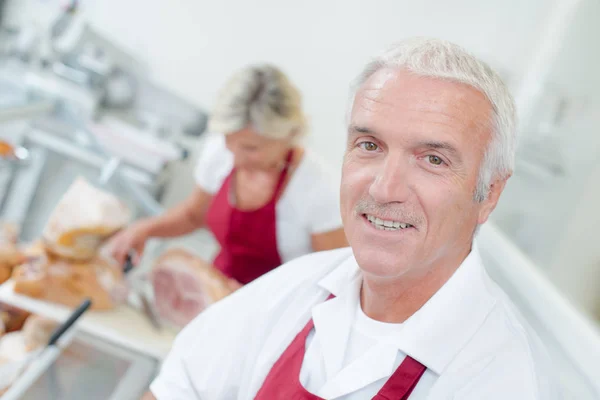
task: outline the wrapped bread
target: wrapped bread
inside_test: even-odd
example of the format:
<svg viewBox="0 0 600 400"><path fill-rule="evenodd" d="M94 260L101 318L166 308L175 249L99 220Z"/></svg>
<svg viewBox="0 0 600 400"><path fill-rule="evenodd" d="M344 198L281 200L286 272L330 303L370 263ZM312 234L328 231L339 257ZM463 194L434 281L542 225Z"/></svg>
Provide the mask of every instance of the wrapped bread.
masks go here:
<svg viewBox="0 0 600 400"><path fill-rule="evenodd" d="M160 256L154 264L151 276L154 293L155 306L161 318L167 322L178 327L183 327L208 306L228 295L238 288L239 284L227 277L207 262L183 249L169 249Z"/></svg>
<svg viewBox="0 0 600 400"><path fill-rule="evenodd" d="M112 194L94 187L82 178L77 178L60 200L50 217L43 231L43 238L49 251L61 257L76 260L92 260L104 240L127 225L130 219L130 212L126 204Z"/></svg>
<svg viewBox="0 0 600 400"><path fill-rule="evenodd" d="M39 257L31 258L25 263L15 268L12 277L14 281L14 291L20 294L76 308L85 298L91 298L93 310L104 310L111 309L125 300L127 295L127 288L121 269L104 258L97 256L88 261L72 261L59 258L52 254L45 254Z"/></svg>

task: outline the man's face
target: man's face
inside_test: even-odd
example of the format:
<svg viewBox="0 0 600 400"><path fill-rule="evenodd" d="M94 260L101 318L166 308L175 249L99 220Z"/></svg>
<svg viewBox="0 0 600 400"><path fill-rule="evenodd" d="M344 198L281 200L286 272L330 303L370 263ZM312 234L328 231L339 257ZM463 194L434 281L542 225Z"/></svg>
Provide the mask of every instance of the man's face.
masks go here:
<svg viewBox="0 0 600 400"><path fill-rule="evenodd" d="M476 225L485 221L498 200L496 194L480 204L474 200L479 171L487 145L491 138L490 123L493 108L483 94L465 85L426 77L420 77L399 69L382 69L370 77L357 93L351 115L347 149L344 160L341 190L342 216L346 234L359 265L364 272L376 277L391 279L407 274L422 274L445 265L458 265L468 254Z"/></svg>

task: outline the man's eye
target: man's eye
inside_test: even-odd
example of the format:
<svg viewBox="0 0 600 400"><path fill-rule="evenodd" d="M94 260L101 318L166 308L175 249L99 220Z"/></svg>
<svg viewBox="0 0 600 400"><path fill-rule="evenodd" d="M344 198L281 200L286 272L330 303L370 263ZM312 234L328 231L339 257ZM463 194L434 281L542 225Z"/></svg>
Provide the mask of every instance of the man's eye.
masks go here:
<svg viewBox="0 0 600 400"><path fill-rule="evenodd" d="M445 162L439 157L434 155L429 155L428 158L429 162L434 165L441 165Z"/></svg>
<svg viewBox="0 0 600 400"><path fill-rule="evenodd" d="M378 149L378 145L372 142L363 142L359 144L360 147L367 151L374 151Z"/></svg>

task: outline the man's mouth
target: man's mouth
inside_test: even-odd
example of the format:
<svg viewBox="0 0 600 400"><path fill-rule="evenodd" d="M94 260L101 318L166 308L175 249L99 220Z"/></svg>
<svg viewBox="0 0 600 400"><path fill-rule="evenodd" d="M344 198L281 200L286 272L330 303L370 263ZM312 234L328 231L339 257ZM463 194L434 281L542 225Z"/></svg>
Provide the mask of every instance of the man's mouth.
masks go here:
<svg viewBox="0 0 600 400"><path fill-rule="evenodd" d="M363 214L363 217L367 220L377 229L391 231L395 231L415 227L412 225L404 222L391 220L386 220L367 214Z"/></svg>

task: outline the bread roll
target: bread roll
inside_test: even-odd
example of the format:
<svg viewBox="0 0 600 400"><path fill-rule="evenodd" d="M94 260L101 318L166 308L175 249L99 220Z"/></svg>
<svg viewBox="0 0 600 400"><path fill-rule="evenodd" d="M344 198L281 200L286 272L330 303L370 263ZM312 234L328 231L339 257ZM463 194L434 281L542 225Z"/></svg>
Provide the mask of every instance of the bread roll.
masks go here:
<svg viewBox="0 0 600 400"><path fill-rule="evenodd" d="M8 304L0 302L0 319L4 326L6 334L12 332L22 329L23 325L26 320L31 314L28 312Z"/></svg>
<svg viewBox="0 0 600 400"><path fill-rule="evenodd" d="M24 336L24 340L27 351L32 351L44 346L47 344L52 334L59 325L56 321L36 315L31 315L25 322L22 329L22 332Z"/></svg>

